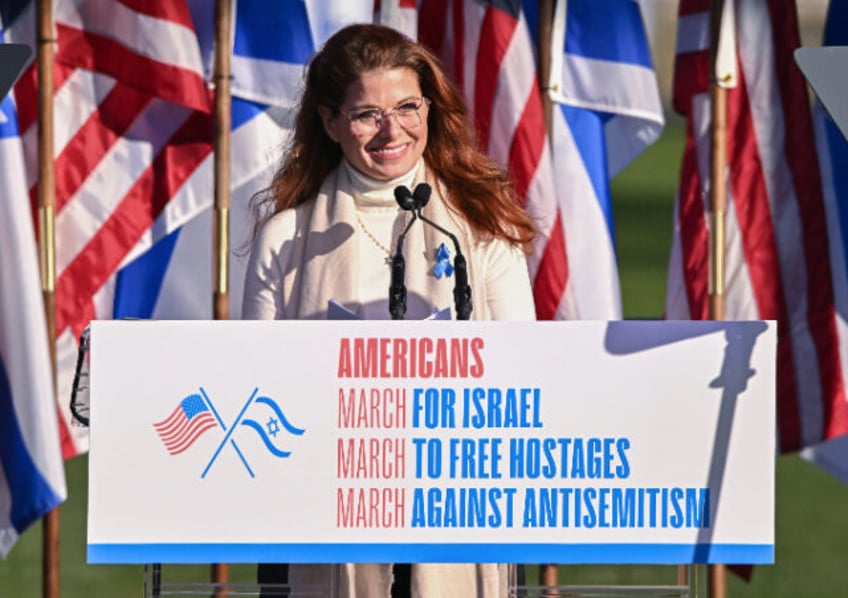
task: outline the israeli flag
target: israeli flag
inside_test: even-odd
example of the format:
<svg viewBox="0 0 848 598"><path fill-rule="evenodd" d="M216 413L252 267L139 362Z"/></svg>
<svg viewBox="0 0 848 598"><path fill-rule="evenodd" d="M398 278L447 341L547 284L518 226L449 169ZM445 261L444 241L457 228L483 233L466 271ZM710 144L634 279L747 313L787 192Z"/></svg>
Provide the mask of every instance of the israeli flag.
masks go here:
<svg viewBox="0 0 848 598"><path fill-rule="evenodd" d="M572 309L559 317L571 319L617 319L622 317L610 188L610 180L659 137L665 123L658 86L638 1L631 0L557 0L552 36L552 60L549 93L555 104L551 133L557 193L564 224L569 273L567 293ZM535 3L524 0L529 22L535 22Z"/></svg>
<svg viewBox="0 0 848 598"><path fill-rule="evenodd" d="M52 378L35 239L30 212L29 196L24 177L24 161L14 105L5 88L0 90L0 160L3 174L0 178L0 558L5 557L23 531L66 499L66 488ZM13 63L5 56L0 61L2 68L9 68ZM0 46L4 56L13 48ZM12 83L16 74L1 79ZM0 44L4 40L0 21Z"/></svg>
<svg viewBox="0 0 848 598"><path fill-rule="evenodd" d="M840 342L840 353L843 375L848 371L848 292L848 171L844 167L848 162L848 142L832 119L827 114L820 101L816 100L814 108L814 121L817 147L822 174L823 192L828 224L828 232L837 326ZM801 452L802 457L848 484L848 435L844 434L828 441L806 449ZM848 46L848 0L832 0L829 6L823 41L824 46Z"/></svg>
<svg viewBox="0 0 848 598"><path fill-rule="evenodd" d="M290 456L291 452L290 447L292 436L300 436L306 431L295 426L290 422L277 402L269 397L261 396L253 401L246 415L240 422L240 426L253 430L262 442L269 453L276 457L283 458Z"/></svg>

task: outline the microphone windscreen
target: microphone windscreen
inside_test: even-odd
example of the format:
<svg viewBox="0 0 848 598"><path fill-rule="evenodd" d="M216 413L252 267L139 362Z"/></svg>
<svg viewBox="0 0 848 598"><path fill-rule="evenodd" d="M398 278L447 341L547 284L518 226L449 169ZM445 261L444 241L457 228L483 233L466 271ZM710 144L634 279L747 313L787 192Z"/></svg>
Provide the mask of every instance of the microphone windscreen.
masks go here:
<svg viewBox="0 0 848 598"><path fill-rule="evenodd" d="M425 207L429 200L432 192L432 189L430 185L426 183L419 183L416 187L413 194L415 202L415 207L418 209Z"/></svg>
<svg viewBox="0 0 848 598"><path fill-rule="evenodd" d="M394 188L394 196L399 206L404 210L413 210L416 206L416 201L411 191L405 185L401 185Z"/></svg>

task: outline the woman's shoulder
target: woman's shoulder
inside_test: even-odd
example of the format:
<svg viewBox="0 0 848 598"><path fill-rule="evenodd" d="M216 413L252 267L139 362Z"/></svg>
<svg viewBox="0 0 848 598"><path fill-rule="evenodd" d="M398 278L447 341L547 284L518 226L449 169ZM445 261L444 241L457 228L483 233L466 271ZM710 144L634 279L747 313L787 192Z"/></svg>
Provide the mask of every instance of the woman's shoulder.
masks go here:
<svg viewBox="0 0 848 598"><path fill-rule="evenodd" d="M293 207L279 211L266 218L259 227L259 236L271 239L288 239L292 238L297 229L301 224L311 208L312 201L308 201Z"/></svg>
<svg viewBox="0 0 848 598"><path fill-rule="evenodd" d="M267 244L272 243L276 240L290 239L295 231L297 219L297 208L291 208L276 213L267 218L260 226L258 232L258 240L263 244Z"/></svg>

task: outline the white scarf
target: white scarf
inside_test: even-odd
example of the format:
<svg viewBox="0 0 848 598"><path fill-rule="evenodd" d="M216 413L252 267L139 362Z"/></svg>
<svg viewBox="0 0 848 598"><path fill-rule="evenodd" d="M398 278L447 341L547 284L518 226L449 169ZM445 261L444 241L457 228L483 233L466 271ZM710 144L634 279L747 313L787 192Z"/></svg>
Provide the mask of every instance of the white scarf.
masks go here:
<svg viewBox="0 0 848 598"><path fill-rule="evenodd" d="M340 166L326 178L315 199L297 207L296 242L300 249L293 257L298 272L286 294L291 299L286 311L299 319L322 319L326 317L328 303L332 299L358 314L361 307L357 289L359 267L356 234L363 234L358 230L353 187L344 166ZM432 273L437 249L443 242L450 250L452 263L455 250L449 237L419 220L413 224L405 240L403 251L406 262L406 281L408 295L416 294L435 306L451 306L452 318L456 318L453 295L454 278L438 278ZM441 183L435 179L426 167L419 168L411 189L419 182L428 182L434 191L422 214L457 236L463 254L467 259L473 306L472 319L487 319L485 288L477 278L481 268L474 258L476 241L470 227L444 203Z"/></svg>

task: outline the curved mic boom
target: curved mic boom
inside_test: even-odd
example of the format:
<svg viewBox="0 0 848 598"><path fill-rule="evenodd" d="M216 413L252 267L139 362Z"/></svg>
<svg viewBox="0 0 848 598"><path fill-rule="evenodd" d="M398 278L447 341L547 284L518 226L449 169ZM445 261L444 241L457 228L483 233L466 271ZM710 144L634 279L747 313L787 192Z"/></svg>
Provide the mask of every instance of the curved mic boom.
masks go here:
<svg viewBox="0 0 848 598"><path fill-rule="evenodd" d="M455 283L454 290L454 301L458 320L468 320L473 308L471 294L471 288L468 281L467 266L466 259L462 253L458 239L454 234L424 216L420 211L428 202L432 192L430 185L426 183L419 183L412 194L415 201L415 210L418 217L423 221L449 237L453 243L456 254L454 260Z"/></svg>

